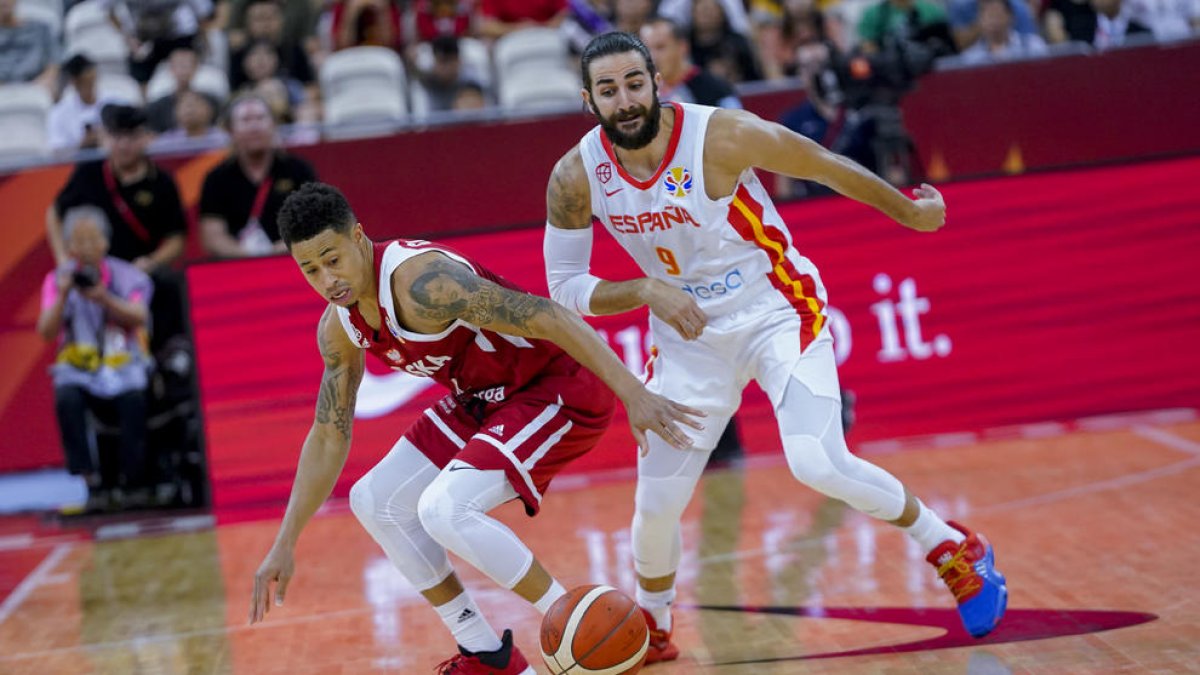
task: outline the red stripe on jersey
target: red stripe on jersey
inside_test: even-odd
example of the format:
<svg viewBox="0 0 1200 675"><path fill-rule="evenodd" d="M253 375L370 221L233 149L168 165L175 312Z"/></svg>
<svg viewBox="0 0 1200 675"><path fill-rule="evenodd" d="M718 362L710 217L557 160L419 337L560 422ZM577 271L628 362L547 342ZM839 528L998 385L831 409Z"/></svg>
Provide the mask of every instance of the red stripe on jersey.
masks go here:
<svg viewBox="0 0 1200 675"><path fill-rule="evenodd" d="M745 185L740 185L729 210L729 222L743 239L755 245L767 254L772 264L772 270L767 276L770 281L787 299L801 318L801 350L805 349L818 335L825 321L824 304L817 295L815 281L810 275L800 273L786 254L789 244L784 233L777 228L763 222L763 206L752 197Z"/></svg>

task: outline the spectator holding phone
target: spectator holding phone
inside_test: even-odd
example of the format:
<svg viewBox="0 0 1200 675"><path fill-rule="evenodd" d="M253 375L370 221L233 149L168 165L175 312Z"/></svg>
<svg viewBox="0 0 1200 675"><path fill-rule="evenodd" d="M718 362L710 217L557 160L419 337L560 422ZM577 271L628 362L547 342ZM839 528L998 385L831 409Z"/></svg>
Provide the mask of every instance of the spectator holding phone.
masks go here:
<svg viewBox="0 0 1200 675"><path fill-rule="evenodd" d="M132 264L107 255L112 229L104 209L91 205L71 208L63 218L63 237L69 258L45 277L37 331L46 341L58 341L57 357L51 369L60 434L69 472L84 477L89 486L89 507L100 508L115 505L143 505L149 502L145 446L146 400L150 362L146 351L150 301L153 291L149 276ZM104 467L100 457L92 455L96 444L88 413L96 419L119 429L119 467Z"/></svg>

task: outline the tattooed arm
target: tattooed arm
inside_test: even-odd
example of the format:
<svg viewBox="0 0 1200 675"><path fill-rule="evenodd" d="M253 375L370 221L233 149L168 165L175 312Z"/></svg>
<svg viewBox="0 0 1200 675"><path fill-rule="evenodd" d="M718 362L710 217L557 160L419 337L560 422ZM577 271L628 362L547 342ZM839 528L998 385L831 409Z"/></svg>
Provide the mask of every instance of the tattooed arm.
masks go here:
<svg viewBox="0 0 1200 675"><path fill-rule="evenodd" d="M592 286L586 300L588 314L607 315L623 313L645 305L656 316L670 325L686 339L691 340L699 337L707 323L707 318L693 298L679 288L649 276L618 282L600 279ZM578 145L557 162L551 175L547 190L548 234L545 247L547 278L562 285L562 279L571 274L570 258L557 255L552 247L563 238L549 236L570 231L581 232L591 227L593 213L588 177ZM590 238L587 248L590 252Z"/></svg>
<svg viewBox="0 0 1200 675"><path fill-rule="evenodd" d="M303 445L297 471L286 511L274 544L256 573L249 620L251 624L263 619L271 604L271 583L277 581L276 604L282 604L286 589L293 572L293 549L301 531L330 494L342 469L350 447L352 422L358 388L364 372L364 354L348 339L332 305L325 310L318 327L318 345L325 365L318 395L314 422Z"/></svg>
<svg viewBox="0 0 1200 675"><path fill-rule="evenodd" d="M587 324L575 314L550 299L505 288L479 276L466 266L437 253L427 253L415 257L401 266L392 277L393 291L401 314L410 328L434 333L457 319L503 334L548 340L557 345L603 380L621 400L627 409L634 435L641 447L645 448L644 431L653 431L678 448L690 447L690 440L679 425L703 428L692 418L702 413L649 392Z"/></svg>

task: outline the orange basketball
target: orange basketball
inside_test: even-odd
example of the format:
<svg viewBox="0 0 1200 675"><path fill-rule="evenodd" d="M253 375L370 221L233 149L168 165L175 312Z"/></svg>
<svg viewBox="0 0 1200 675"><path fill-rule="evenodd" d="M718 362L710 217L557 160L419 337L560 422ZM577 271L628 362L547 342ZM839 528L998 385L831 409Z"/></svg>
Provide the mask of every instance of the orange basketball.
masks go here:
<svg viewBox="0 0 1200 675"><path fill-rule="evenodd" d="M633 600L611 586L592 585L574 588L554 603L544 617L541 627L542 658L553 675L617 675L637 673L642 668L648 647L649 633L641 611Z"/></svg>

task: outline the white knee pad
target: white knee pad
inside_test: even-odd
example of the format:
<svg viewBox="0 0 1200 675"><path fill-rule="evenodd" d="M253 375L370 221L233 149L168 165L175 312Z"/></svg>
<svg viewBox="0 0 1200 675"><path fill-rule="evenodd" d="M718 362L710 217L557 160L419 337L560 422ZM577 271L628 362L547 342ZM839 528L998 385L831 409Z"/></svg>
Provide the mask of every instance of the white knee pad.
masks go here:
<svg viewBox="0 0 1200 675"><path fill-rule="evenodd" d="M636 492L635 511L632 527L632 539L635 569L640 576L653 579L675 573L681 559L682 537L680 521L694 490L696 477L684 476L668 478L652 478L643 476L639 478Z"/></svg>
<svg viewBox="0 0 1200 675"><path fill-rule="evenodd" d="M515 497L515 492L501 471L466 470L449 473L444 471L422 494L417 504L417 514L424 529L435 541L465 560L505 588L512 588L526 575L533 561L533 554L510 529L487 514L489 510Z"/></svg>
<svg viewBox="0 0 1200 675"><path fill-rule="evenodd" d="M370 488L371 474L368 472L355 482L349 493L349 502L351 510L360 523L365 525L375 520L375 500Z"/></svg>
<svg viewBox="0 0 1200 675"><path fill-rule="evenodd" d="M827 448L814 436L800 434L782 436L786 458L793 475L800 481L825 495L841 500L867 515L888 520L898 518L904 507L904 490L899 481L885 471L838 448Z"/></svg>

